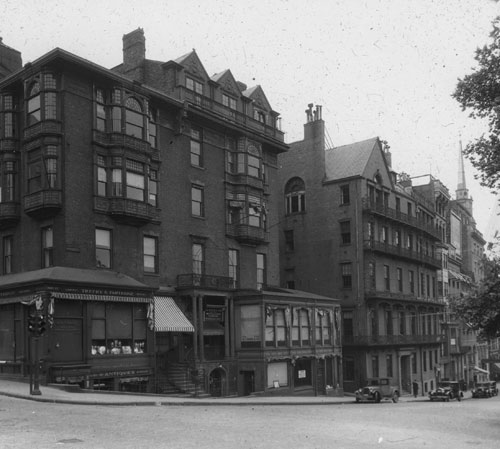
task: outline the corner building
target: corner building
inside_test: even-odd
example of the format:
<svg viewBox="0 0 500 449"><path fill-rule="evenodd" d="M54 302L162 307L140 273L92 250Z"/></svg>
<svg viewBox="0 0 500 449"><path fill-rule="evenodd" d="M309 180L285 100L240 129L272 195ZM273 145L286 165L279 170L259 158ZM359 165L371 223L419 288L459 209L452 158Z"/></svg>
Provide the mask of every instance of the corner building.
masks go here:
<svg viewBox="0 0 500 449"><path fill-rule="evenodd" d="M437 272L441 268L440 249L443 231L435 220L436 206L411 188L408 174L395 175L391 167L391 155L384 143L376 138L333 148L325 148L325 127L320 106L308 105L303 140L290 144L289 152L279 155L281 192L285 202L281 224L281 277L283 285L341 299L342 312L343 374L344 390L352 392L366 383L368 379L388 378L403 391L410 392L412 381L418 381L421 393L425 384L431 389L435 384L435 367L438 363L441 340L438 316L444 307L444 300L437 290Z"/></svg>
<svg viewBox="0 0 500 449"><path fill-rule="evenodd" d="M0 43L0 242L1 246L0 307L0 375L28 378L39 358L42 382L78 383L86 387L112 390L225 395L267 390L293 392L296 388L325 390L328 375L333 380L332 368L320 364L327 357L340 357L340 345L334 325L335 308L330 299L269 287L279 284L278 232L277 155L287 150L277 117L260 86L248 88L227 70L209 77L195 51L169 62L146 60L145 37L142 28L123 36L123 63L110 70L58 48L23 66L20 53ZM319 326L320 348L291 351L292 331L277 320L265 319L276 307L291 311L305 308L327 314ZM47 330L41 335L28 332L29 315L44 317ZM304 318L298 335L311 342L316 335L316 327ZM316 361L307 368L293 370L299 357ZM268 362L277 359L284 361L276 374L268 372Z"/></svg>

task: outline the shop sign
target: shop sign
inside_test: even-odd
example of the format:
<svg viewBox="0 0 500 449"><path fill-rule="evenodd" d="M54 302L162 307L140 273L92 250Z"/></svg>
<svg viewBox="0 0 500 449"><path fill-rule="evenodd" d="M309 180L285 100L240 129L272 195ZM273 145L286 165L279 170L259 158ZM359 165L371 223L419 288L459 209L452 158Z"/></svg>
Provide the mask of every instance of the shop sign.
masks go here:
<svg viewBox="0 0 500 449"><path fill-rule="evenodd" d="M138 377L152 374L150 369L136 369L134 370L113 370L100 372L96 373L92 373L89 375L89 379L111 378L112 377Z"/></svg>
<svg viewBox="0 0 500 449"><path fill-rule="evenodd" d="M298 378L301 379L308 377L306 375L306 370L299 370L298 373Z"/></svg>
<svg viewBox="0 0 500 449"><path fill-rule="evenodd" d="M222 308L207 308L204 313L204 320L207 321L224 321L224 309Z"/></svg>

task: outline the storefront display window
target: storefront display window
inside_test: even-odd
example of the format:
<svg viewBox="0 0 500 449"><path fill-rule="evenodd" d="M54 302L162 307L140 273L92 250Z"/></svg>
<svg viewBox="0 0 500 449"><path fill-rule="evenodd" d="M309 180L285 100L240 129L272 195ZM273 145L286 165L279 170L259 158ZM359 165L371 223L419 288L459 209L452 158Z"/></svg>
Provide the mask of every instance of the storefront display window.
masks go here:
<svg viewBox="0 0 500 449"><path fill-rule="evenodd" d="M95 303L92 308L92 342L91 351L93 356L110 355L129 355L140 354L146 352L147 314L147 304L107 303Z"/></svg>

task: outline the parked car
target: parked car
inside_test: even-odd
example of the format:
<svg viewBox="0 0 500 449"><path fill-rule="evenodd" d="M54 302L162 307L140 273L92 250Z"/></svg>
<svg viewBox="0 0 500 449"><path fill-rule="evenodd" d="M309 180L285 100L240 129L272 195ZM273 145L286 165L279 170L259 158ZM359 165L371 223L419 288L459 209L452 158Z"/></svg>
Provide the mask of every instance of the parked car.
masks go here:
<svg viewBox="0 0 500 449"><path fill-rule="evenodd" d="M490 389L493 397L498 395L498 390L496 381L490 381Z"/></svg>
<svg viewBox="0 0 500 449"><path fill-rule="evenodd" d="M460 402L464 395L460 383L456 381L442 381L438 383L437 388L429 392L429 397L431 401L440 400L448 402L453 399L459 400Z"/></svg>
<svg viewBox="0 0 500 449"><path fill-rule="evenodd" d="M379 403L383 399L389 399L395 403L399 401L399 391L397 387L390 384L390 380L386 378L374 379L368 380L367 385L355 391L356 402L374 402Z"/></svg>
<svg viewBox="0 0 500 449"><path fill-rule="evenodd" d="M475 398L489 398L493 395L491 389L491 383L489 382L479 382L474 385L474 386L472 390L472 397Z"/></svg>

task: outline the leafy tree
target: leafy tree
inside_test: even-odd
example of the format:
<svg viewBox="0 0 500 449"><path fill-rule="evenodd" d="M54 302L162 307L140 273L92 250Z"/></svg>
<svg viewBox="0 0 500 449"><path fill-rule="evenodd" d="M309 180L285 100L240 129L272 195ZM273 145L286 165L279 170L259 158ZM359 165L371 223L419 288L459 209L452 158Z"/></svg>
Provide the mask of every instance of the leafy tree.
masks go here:
<svg viewBox="0 0 500 449"><path fill-rule="evenodd" d="M500 16L492 21L493 29L490 34L491 40L490 44L476 50L475 58L477 66L472 73L459 80L455 91L452 95L460 104L463 110L469 110L472 118L484 119L488 123L489 132L484 134L475 141L468 144L464 150L466 156L480 173L479 180L483 186L493 189L500 189L500 53Z"/></svg>
<svg viewBox="0 0 500 449"><path fill-rule="evenodd" d="M479 331L479 337L488 340L493 338L500 337L500 256L489 259L485 258L484 265L485 278L476 289L466 296L455 298L450 301L451 308L467 323L475 330Z"/></svg>

